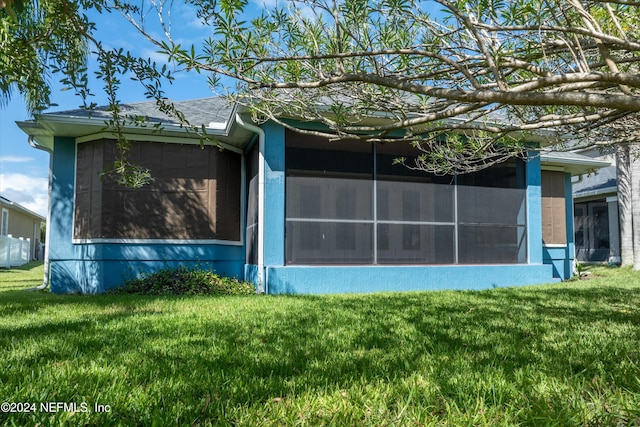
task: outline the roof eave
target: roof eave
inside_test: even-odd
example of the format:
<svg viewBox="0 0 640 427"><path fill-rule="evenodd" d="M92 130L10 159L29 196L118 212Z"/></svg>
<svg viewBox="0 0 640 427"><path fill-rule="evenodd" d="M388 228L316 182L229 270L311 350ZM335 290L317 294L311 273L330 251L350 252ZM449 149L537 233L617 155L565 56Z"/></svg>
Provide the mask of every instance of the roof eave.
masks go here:
<svg viewBox="0 0 640 427"><path fill-rule="evenodd" d="M54 137L65 137L78 138L112 131L104 118L88 118L61 114L49 113L36 116L34 120L16 122L20 129L36 142L39 147L51 151L53 147ZM235 122L235 113L226 122L212 122L205 128L208 135L224 140L232 134ZM181 138L189 137L194 134L188 128L175 124L160 124L163 136L173 136ZM148 125L125 125L123 129L126 134L149 134L156 131L152 124ZM242 147L249 141L238 141L237 146Z"/></svg>
<svg viewBox="0 0 640 427"><path fill-rule="evenodd" d="M45 222L46 220L44 217L28 209L17 203L5 198L5 197L0 196L0 202L5 205L10 206L15 209L21 211L21 212L37 219L41 222Z"/></svg>
<svg viewBox="0 0 640 427"><path fill-rule="evenodd" d="M540 153L541 164L549 166L558 166L563 168L564 170L572 175L580 175L592 173L596 173L600 169L606 167L611 166L611 163L607 161L598 160L587 158L583 159L569 158L554 155L553 153Z"/></svg>
<svg viewBox="0 0 640 427"><path fill-rule="evenodd" d="M574 200L592 199L592 198L596 197L613 196L617 195L617 187L604 187L599 189L579 192L575 192L573 196Z"/></svg>

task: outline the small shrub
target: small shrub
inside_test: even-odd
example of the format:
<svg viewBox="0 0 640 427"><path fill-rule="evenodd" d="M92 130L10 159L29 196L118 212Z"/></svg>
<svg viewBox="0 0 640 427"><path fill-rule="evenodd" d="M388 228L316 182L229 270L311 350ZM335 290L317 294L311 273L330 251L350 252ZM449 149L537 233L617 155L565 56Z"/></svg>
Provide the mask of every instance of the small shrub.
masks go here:
<svg viewBox="0 0 640 427"><path fill-rule="evenodd" d="M581 263L576 263L575 266L574 271L575 277L579 280L586 278L591 275L591 272L587 270L587 266L585 264Z"/></svg>
<svg viewBox="0 0 640 427"><path fill-rule="evenodd" d="M167 267L152 273L144 274L140 277L126 280L123 286L113 290L113 293L159 295L246 295L255 294L255 288L253 284L233 278L221 276L213 272L196 267L180 266L176 268Z"/></svg>

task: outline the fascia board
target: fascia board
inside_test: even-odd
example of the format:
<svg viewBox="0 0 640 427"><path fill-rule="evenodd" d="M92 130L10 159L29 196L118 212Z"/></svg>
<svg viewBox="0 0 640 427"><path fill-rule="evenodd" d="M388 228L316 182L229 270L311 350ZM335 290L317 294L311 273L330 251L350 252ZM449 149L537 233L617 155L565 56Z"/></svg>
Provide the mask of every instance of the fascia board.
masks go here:
<svg viewBox="0 0 640 427"><path fill-rule="evenodd" d="M578 192L573 194L574 201L577 202L588 201L587 199L591 200L597 197L598 198L605 197L603 196L617 195L617 187L606 187L601 189Z"/></svg>
<svg viewBox="0 0 640 427"><path fill-rule="evenodd" d="M110 131L106 122L103 118L91 118L49 113L35 116L35 120L16 122L20 129L35 140L40 146L49 150L53 149L54 136L75 138L108 132ZM207 134L216 137L227 137L231 132L235 123L234 116L224 123L216 123L211 127L207 127ZM190 133L186 128L173 124L162 125L162 135L173 136L184 137ZM122 129L128 134L147 134L157 131L151 126L142 126L127 125Z"/></svg>
<svg viewBox="0 0 640 427"><path fill-rule="evenodd" d="M67 115L48 114L35 117L39 123L55 132L55 136L67 136L72 137L83 136L89 133L96 133L96 127L100 131L108 131L108 124L106 120L102 118L96 118L76 117ZM157 122L150 123L152 124L139 126L131 125L125 125L122 129L129 133L145 133L156 130L152 128ZM208 127L207 132L215 136L227 136L232 126L231 120L222 126L212 128ZM178 134L188 133L187 129L175 124L160 124L163 132ZM91 132L87 132L90 128Z"/></svg>

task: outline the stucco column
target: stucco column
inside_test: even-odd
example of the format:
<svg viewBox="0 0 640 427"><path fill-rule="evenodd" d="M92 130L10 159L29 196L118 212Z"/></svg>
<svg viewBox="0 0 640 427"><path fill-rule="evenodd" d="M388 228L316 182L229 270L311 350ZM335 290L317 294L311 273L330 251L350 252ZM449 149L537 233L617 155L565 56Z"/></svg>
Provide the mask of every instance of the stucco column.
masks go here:
<svg viewBox="0 0 640 427"><path fill-rule="evenodd" d="M526 166L526 182L527 214L527 230L528 258L530 264L543 264L542 235L542 218L541 195L541 164L539 152L529 152L527 161L525 162Z"/></svg>
<svg viewBox="0 0 640 427"><path fill-rule="evenodd" d="M51 228L48 238L50 256L50 260L73 258L73 248L72 244L73 234L73 211L75 176L75 165L76 159L75 148L75 140L72 138L54 137L54 152L52 156L51 175L51 194L50 206L51 212L50 223L46 226Z"/></svg>
<svg viewBox="0 0 640 427"><path fill-rule="evenodd" d="M264 260L265 268L272 266L283 266L285 259L285 143L285 131L283 127L268 121L262 128L265 133L265 193L264 246Z"/></svg>

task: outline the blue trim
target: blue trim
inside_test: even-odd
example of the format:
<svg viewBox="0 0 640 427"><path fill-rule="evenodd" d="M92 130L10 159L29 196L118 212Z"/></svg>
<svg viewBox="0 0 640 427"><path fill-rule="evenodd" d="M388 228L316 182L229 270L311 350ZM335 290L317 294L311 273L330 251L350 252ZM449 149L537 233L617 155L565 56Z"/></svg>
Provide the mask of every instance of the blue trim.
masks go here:
<svg viewBox="0 0 640 427"><path fill-rule="evenodd" d="M509 286L529 285L557 281L552 278L552 267L548 265L468 265L464 266L395 266L385 267L375 266L323 267L267 267L270 294L304 294L351 293L389 291L431 290L478 290Z"/></svg>
<svg viewBox="0 0 640 427"><path fill-rule="evenodd" d="M51 216L51 223L46 226L51 228L49 236L49 257L50 261L58 259L68 259L74 257L72 242L72 232L74 213L75 158L75 151L76 147L74 138L54 137L54 146L51 165L51 198L50 202Z"/></svg>
<svg viewBox="0 0 640 427"><path fill-rule="evenodd" d="M567 272L567 267L571 267L571 261L567 257L567 246L561 246L559 247L543 247L543 253L544 263L552 266L553 270L553 277L558 279L565 280L571 277Z"/></svg>
<svg viewBox="0 0 640 427"><path fill-rule="evenodd" d="M244 280L245 280L254 284L255 285L257 285L258 281L258 267L257 265L249 264L245 264L244 267Z"/></svg>

